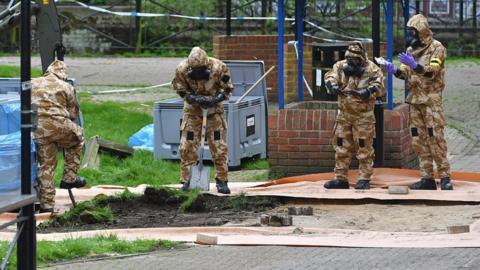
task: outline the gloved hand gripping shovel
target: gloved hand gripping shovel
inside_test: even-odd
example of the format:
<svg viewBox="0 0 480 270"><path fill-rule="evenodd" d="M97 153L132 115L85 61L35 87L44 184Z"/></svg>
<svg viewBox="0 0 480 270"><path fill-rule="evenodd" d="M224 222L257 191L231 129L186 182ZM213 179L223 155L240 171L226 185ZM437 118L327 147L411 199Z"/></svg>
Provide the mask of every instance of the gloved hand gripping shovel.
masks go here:
<svg viewBox="0 0 480 270"><path fill-rule="evenodd" d="M202 122L201 137L201 141L200 146L197 152L198 156L198 160L196 165L192 165L190 169L190 176L189 187L190 189L199 188L204 191L209 191L209 184L210 168L206 166L203 166L203 150L205 142L207 119L208 109L202 108L202 115L203 117Z"/></svg>

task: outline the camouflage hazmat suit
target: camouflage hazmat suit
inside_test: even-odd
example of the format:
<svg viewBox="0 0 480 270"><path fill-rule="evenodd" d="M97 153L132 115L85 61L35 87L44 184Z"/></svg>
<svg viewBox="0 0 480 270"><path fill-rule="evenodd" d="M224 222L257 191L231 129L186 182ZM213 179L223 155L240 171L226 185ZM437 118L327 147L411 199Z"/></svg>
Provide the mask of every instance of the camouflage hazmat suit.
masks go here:
<svg viewBox="0 0 480 270"><path fill-rule="evenodd" d="M220 94L224 94L227 101L231 94L233 87L230 77L230 73L227 67L222 61L208 56L205 51L198 47L194 47L191 51L189 57L177 65L175 73L175 77L172 82L173 88L177 94L185 99L181 127L180 153L181 161L181 170L180 181L185 184L190 178L190 166L195 164L198 158L197 151L200 145L202 120L202 110L200 105L188 102L186 98L189 95L198 95L203 97L210 98ZM206 138L216 170L216 180L224 182L228 181L228 164L227 129L227 123L224 116L224 110L223 103L219 102L212 107L208 108ZM208 77L203 80L197 80L189 76L189 72L198 67L206 67Z"/></svg>
<svg viewBox="0 0 480 270"><path fill-rule="evenodd" d="M81 149L84 141L82 128L73 122L78 116L79 110L75 95L73 86L66 82L67 75L66 71L67 67L63 61L55 60L48 68L46 73L42 77L32 80L32 102L38 106L38 127L34 134L37 151L37 156L39 163L38 181L40 189L40 205L42 209L53 208L55 203L55 189L53 177L57 163L57 155L58 147L63 148L65 161L63 179L64 182L71 183L75 181L80 164L80 159Z"/></svg>
<svg viewBox="0 0 480 270"><path fill-rule="evenodd" d="M401 79L408 80L407 88L408 92L408 96L406 102L410 104L410 125L412 140L412 145L419 159L422 179L433 179L433 161L435 161L440 178L447 179L450 181L450 166L447 156L447 144L444 137L444 128L446 124L442 103L442 92L445 86L444 78L445 74L445 70L446 50L440 42L434 39L428 24L427 18L420 14L411 17L406 27L413 28L417 31L419 39L422 45L416 48L411 47L407 48L407 52L410 52L418 65L413 69L409 65L403 64L395 71L395 76Z"/></svg>
<svg viewBox="0 0 480 270"><path fill-rule="evenodd" d="M374 155L373 140L375 136L375 118L374 114L375 98L384 95L384 77L381 69L372 62L367 59L365 51L360 43L354 43L349 46L345 55L347 59L339 61L334 65L332 70L325 75L326 85L337 89L339 101L339 113L337 116L332 141L335 152L335 180L344 188L348 188L348 170L350 166L352 155L355 154L359 162L359 180L369 181L373 172L372 166L373 166ZM351 74L345 71L349 66L348 61L353 61L356 59L359 71L357 74ZM357 93L359 89L365 92L369 91L364 98L360 97Z"/></svg>

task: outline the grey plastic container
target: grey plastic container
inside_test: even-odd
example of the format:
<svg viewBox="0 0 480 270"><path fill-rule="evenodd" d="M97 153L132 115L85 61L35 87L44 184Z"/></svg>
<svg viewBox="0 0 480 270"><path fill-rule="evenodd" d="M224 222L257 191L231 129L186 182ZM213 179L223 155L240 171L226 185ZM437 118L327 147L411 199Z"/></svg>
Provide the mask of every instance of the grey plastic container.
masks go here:
<svg viewBox="0 0 480 270"><path fill-rule="evenodd" d="M262 61L224 61L230 69L234 90L229 102L224 102L225 115L227 122L228 163L229 167L236 167L241 165L241 159L256 156L263 158L267 158L267 137L268 139L267 116L266 85L265 80L258 84L252 92L239 103L235 104L239 97L264 74L264 65ZM179 159L180 125L183 113L183 100L179 98L169 100L156 102L153 110L154 118L154 133L155 143L154 147L155 157L159 159ZM211 155L207 143L203 150L205 160L211 160Z"/></svg>

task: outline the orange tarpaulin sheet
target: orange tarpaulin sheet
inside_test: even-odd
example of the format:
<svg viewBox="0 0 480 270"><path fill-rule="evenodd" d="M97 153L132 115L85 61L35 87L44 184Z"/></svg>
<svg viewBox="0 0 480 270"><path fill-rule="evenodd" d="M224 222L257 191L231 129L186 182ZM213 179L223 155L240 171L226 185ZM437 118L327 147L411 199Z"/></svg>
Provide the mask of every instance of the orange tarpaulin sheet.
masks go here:
<svg viewBox="0 0 480 270"><path fill-rule="evenodd" d="M416 181L421 177L419 171L420 170L387 168L375 168L372 176L371 185L373 187L387 187L390 185L408 185ZM279 184L293 183L305 181L313 181L311 182L329 180L334 179L335 175L332 171L329 173L321 173L281 178L259 186L267 186ZM480 182L480 173L472 172L452 172L451 177L452 180L459 181ZM358 170L350 170L348 174L351 185L358 176Z"/></svg>
<svg viewBox="0 0 480 270"><path fill-rule="evenodd" d="M322 187L325 182L334 178L334 173L325 173L313 174L283 178L247 189L246 194L252 196L279 196L303 198L330 199L367 199L390 200L424 200L447 201L461 201L480 202L480 173L466 172L456 172L452 173L452 179L454 187L454 191L444 191L438 190L434 191L416 190L411 190L408 194L404 195L388 194L386 188L389 186L407 186L419 180L420 174L418 170L383 168L376 168L372 177L371 184L372 189L368 190L357 190L353 189L345 190L328 190ZM349 173L350 185L353 186L357 178L357 171L352 169Z"/></svg>
<svg viewBox="0 0 480 270"><path fill-rule="evenodd" d="M66 239L115 235L121 240L155 239L178 241L194 242L198 234L210 234L217 238L217 245L272 245L295 246L312 246L316 247L323 246L352 247L389 247L422 248L469 247L480 247L480 230L478 222L471 225L469 233L455 234L448 234L444 232L389 232L320 228L303 228L301 233L296 232L298 228L294 227L214 227L152 228L130 229L117 229L61 233L37 234L37 240L60 241ZM0 240L9 240L13 238L14 232L0 232Z"/></svg>

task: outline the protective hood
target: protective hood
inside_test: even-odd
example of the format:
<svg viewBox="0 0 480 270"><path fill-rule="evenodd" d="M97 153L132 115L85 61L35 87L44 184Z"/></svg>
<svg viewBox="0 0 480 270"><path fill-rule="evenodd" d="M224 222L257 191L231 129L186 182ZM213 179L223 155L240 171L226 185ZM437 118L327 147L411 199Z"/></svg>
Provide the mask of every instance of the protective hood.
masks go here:
<svg viewBox="0 0 480 270"><path fill-rule="evenodd" d="M367 60L367 56L362 44L359 42L354 42L349 45L347 50L345 54L345 57L354 57L359 58L364 62Z"/></svg>
<svg viewBox="0 0 480 270"><path fill-rule="evenodd" d="M63 80L66 80L67 78L67 66L64 61L56 60L55 61L51 63L47 69L47 75L49 74L53 74L57 76L59 78Z"/></svg>
<svg viewBox="0 0 480 270"><path fill-rule="evenodd" d="M360 77L363 73L365 68L364 68L367 58L366 53L363 46L360 42L354 42L348 46L348 48L345 54L346 62L343 68L343 70L346 76L355 76Z"/></svg>
<svg viewBox="0 0 480 270"><path fill-rule="evenodd" d="M209 62L207 53L202 49L199 47L193 47L188 57L187 62L189 66L189 67L194 68L205 67L207 66Z"/></svg>
<svg viewBox="0 0 480 270"><path fill-rule="evenodd" d="M433 34L430 28L429 27L427 18L421 14L417 14L413 16L412 16L407 23L407 27L411 27L416 29L418 33L419 38L422 44L426 47L430 45L433 39Z"/></svg>

